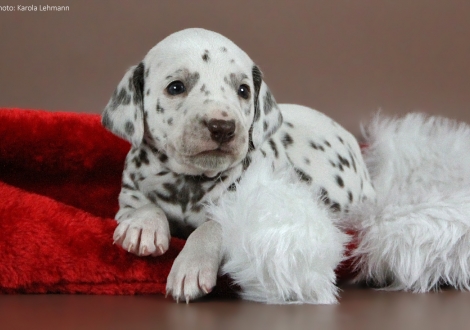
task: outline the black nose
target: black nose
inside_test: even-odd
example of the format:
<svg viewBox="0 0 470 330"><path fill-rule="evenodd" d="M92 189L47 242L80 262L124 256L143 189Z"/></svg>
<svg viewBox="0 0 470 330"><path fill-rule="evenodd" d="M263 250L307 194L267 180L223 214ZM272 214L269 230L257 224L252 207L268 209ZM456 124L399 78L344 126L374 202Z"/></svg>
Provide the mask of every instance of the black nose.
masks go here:
<svg viewBox="0 0 470 330"><path fill-rule="evenodd" d="M235 124L234 120L228 120L230 121L216 119L212 119L205 123L207 127L211 134L211 138L215 141L221 143L227 142L233 139L235 131Z"/></svg>

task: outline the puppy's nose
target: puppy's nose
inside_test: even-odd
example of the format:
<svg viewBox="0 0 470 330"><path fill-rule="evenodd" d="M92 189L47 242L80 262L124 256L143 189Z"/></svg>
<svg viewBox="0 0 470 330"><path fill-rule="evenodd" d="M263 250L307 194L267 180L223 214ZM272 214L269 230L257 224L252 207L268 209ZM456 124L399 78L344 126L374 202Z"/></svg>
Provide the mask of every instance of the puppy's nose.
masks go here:
<svg viewBox="0 0 470 330"><path fill-rule="evenodd" d="M207 120L206 125L208 129L211 133L211 138L215 141L221 143L227 142L233 139L235 131L235 121L231 120L227 121L227 120L212 119L208 121Z"/></svg>

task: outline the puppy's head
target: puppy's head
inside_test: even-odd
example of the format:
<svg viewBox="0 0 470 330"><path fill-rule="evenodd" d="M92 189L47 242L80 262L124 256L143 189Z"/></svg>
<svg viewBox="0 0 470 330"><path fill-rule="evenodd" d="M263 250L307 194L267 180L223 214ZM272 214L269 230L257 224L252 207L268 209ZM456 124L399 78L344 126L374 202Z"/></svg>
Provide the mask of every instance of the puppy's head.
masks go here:
<svg viewBox="0 0 470 330"><path fill-rule="evenodd" d="M103 113L102 122L106 128L137 146L144 142L156 148L168 156L167 166L174 172L185 174L213 176L240 163L246 156L249 150L257 148L276 131L282 122L282 117L276 103L263 79L260 71L247 54L226 38L216 33L201 29L189 29L172 34L152 48L140 64L130 68L121 80Z"/></svg>

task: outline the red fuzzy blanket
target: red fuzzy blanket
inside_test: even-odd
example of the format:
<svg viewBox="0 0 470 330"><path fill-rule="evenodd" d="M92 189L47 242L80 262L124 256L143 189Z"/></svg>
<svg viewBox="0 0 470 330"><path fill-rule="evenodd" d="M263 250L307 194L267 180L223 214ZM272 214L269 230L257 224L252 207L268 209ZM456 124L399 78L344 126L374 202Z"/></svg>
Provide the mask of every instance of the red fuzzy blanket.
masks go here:
<svg viewBox="0 0 470 330"><path fill-rule="evenodd" d="M0 293L43 293L50 292L73 293L113 294L164 293L167 276L174 259L184 245L184 240L172 239L169 251L162 257L137 257L112 244L112 238L116 223L113 218L118 209L117 199L120 189L124 159L130 146L101 127L99 115L60 113L52 113L36 110L0 109ZM221 281L222 292L229 287L226 281ZM341 271L341 278L347 275L349 266Z"/></svg>

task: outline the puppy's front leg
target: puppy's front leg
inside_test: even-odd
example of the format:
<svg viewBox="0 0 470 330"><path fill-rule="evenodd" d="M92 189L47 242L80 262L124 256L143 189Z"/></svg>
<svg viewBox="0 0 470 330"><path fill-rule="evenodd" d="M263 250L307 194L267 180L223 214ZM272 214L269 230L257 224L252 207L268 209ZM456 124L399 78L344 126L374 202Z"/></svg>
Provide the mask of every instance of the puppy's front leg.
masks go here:
<svg viewBox="0 0 470 330"><path fill-rule="evenodd" d="M216 284L218 271L222 258L221 245L222 247L222 230L220 224L212 220L208 220L200 226L189 236L183 249L175 260L167 280L166 293L172 295L177 302L184 299L187 303L191 300L198 298L210 292Z"/></svg>
<svg viewBox="0 0 470 330"><path fill-rule="evenodd" d="M129 171L124 171L122 188L119 197L120 209L116 215L115 218L119 224L115 230L113 238L115 243L127 251L140 256L158 256L163 254L169 249L170 235L170 231L167 218L163 210L158 206L152 203L136 186L130 175Z"/></svg>

